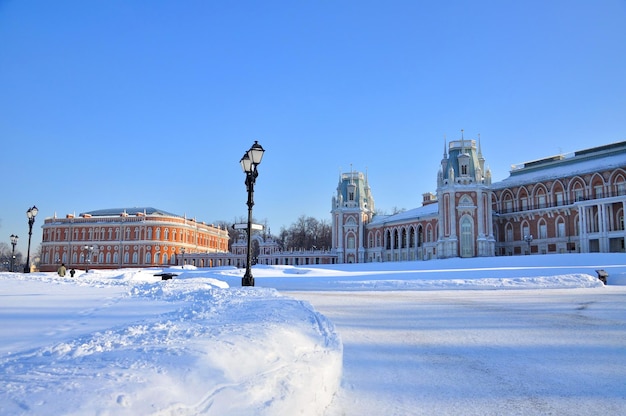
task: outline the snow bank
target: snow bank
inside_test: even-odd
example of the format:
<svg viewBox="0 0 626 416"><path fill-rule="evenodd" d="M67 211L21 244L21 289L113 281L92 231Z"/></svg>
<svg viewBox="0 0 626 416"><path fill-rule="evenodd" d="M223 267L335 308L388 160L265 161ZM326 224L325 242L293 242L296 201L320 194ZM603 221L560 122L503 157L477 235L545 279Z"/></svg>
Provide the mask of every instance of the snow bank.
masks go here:
<svg viewBox="0 0 626 416"><path fill-rule="evenodd" d="M0 414L107 414L126 415L149 414L206 415L243 414L267 415L286 414L319 415L328 406L339 386L342 364L342 344L331 323L307 303L283 296L273 289L253 288L222 289L224 283L212 278L181 279L149 282L154 273L128 271L114 276L106 276L111 272L89 272L74 280L43 273L27 275L0 274L0 285L6 300L2 308L2 319L18 320L41 316L40 325L32 328L31 338L40 338L35 348L20 349L16 343L1 351L0 370L4 387L0 395ZM45 309L21 308L18 304L26 297L33 299L32 293L11 295L18 280L26 284L25 293L36 284L44 282L46 287L34 299L45 300ZM95 297L88 305L81 301L73 308L70 302L77 297L84 299L86 292L101 292L105 298ZM2 330L2 340L8 340L12 334ZM137 307L152 305L143 314ZM105 319L127 315L127 319ZM40 339L50 333L50 340ZM104 321L115 324L100 326Z"/></svg>

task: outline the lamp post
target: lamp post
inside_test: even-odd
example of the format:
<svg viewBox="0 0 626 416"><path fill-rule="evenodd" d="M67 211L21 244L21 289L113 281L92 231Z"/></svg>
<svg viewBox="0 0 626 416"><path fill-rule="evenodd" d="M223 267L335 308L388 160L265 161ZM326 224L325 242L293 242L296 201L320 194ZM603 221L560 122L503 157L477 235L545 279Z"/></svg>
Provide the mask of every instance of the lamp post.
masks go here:
<svg viewBox="0 0 626 416"><path fill-rule="evenodd" d="M181 263L183 270L184 268L184 264L185 266L184 259L185 249L183 246L180 250L181 256L182 257L181 259Z"/></svg>
<svg viewBox="0 0 626 416"><path fill-rule="evenodd" d="M12 254L10 266L10 271L13 272L14 272L15 252L15 247L18 241L19 236L13 234L10 236L12 247Z"/></svg>
<svg viewBox="0 0 626 416"><path fill-rule="evenodd" d="M252 208L254 204L253 197L255 181L258 176L258 172L257 168L261 161L265 150L262 147L256 140L251 147L243 156L240 161L242 169L246 176L245 183L248 195L247 203L248 209L247 234L247 253L246 270L243 278L242 279L242 286L254 286L254 279L251 270L252 255L251 251L252 213Z"/></svg>
<svg viewBox="0 0 626 416"><path fill-rule="evenodd" d="M530 246L531 248L531 243L533 240L533 236L531 235L525 235L524 237L524 241L526 241L528 245L528 252L529 256L531 252Z"/></svg>
<svg viewBox="0 0 626 416"><path fill-rule="evenodd" d="M87 253L86 256L86 274L89 270L89 265L90 265L94 249L94 248L98 248L91 245L86 245L85 244L84 249Z"/></svg>
<svg viewBox="0 0 626 416"><path fill-rule="evenodd" d="M26 214L28 219L29 229L29 234L27 254L26 263L24 267L24 273L30 273L30 248L31 244L32 228L35 221L35 218L38 213L38 209L35 205L27 210Z"/></svg>

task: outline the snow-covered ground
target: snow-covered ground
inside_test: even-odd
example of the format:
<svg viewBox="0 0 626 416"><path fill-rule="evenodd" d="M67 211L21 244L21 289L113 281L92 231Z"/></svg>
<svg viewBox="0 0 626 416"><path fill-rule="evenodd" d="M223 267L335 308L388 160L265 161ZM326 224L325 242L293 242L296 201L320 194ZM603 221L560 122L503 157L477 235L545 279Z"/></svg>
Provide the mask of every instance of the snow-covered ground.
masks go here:
<svg viewBox="0 0 626 416"><path fill-rule="evenodd" d="M74 279L50 273L17 274L0 272L0 415L77 415L198 414L221 415L504 414L626 414L626 257L622 254L571 254L440 260L420 262L311 266L255 266L256 288L240 288L242 270L231 268L197 269L167 269L180 275L171 280L160 281L156 269L78 272ZM597 268L609 272L608 286L602 285L597 278Z"/></svg>

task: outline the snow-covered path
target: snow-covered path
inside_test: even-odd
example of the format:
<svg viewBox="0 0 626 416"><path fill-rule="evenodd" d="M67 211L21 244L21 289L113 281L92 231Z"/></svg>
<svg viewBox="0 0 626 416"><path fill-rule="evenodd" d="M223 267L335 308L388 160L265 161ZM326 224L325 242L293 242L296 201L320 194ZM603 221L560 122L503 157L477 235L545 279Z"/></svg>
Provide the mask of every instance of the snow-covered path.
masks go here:
<svg viewBox="0 0 626 416"><path fill-rule="evenodd" d="M309 301L318 310L334 322L344 344L344 373L341 389L326 416L349 415L515 415L570 414L575 415L626 414L626 286L597 289L482 291L416 291L379 293L369 292L290 292L290 296Z"/></svg>

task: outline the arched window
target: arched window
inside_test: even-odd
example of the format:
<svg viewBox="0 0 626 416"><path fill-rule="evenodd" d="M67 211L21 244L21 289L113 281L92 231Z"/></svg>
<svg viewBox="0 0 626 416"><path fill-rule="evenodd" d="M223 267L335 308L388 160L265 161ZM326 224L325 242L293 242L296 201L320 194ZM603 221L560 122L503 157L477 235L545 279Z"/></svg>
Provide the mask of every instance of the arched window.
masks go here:
<svg viewBox="0 0 626 416"><path fill-rule="evenodd" d="M461 220L460 224L461 232L461 257L473 257L473 224L471 218L465 215Z"/></svg>
<svg viewBox="0 0 626 416"><path fill-rule="evenodd" d="M148 251L145 255L145 263L147 264L151 264L151 253L149 252Z"/></svg>
<svg viewBox="0 0 626 416"><path fill-rule="evenodd" d="M538 224L539 237L540 239L544 239L548 238L547 231L547 225L545 221L546 220L541 219Z"/></svg>
<svg viewBox="0 0 626 416"><path fill-rule="evenodd" d="M508 242L513 242L514 240L514 238L513 227L511 223L507 223L505 227L505 241Z"/></svg>

